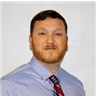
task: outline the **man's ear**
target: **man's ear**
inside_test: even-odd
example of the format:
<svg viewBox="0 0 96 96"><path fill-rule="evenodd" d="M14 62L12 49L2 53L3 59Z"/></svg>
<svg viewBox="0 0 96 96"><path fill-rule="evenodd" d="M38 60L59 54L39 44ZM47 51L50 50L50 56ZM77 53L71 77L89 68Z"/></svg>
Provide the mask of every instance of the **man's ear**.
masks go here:
<svg viewBox="0 0 96 96"><path fill-rule="evenodd" d="M68 35L66 38L66 51L68 51Z"/></svg>
<svg viewBox="0 0 96 96"><path fill-rule="evenodd" d="M29 45L31 51L32 49L32 37L33 36L29 35Z"/></svg>

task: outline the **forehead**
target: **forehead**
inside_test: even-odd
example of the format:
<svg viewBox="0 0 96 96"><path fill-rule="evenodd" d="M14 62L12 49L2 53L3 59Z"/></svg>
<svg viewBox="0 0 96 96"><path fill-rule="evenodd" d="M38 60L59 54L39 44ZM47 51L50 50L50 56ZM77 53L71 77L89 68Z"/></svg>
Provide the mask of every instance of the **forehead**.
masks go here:
<svg viewBox="0 0 96 96"><path fill-rule="evenodd" d="M34 29L41 28L58 28L56 27L61 28L65 29L65 28L64 24L62 20L58 18L53 19L51 18L46 18L48 19L36 21L34 25Z"/></svg>

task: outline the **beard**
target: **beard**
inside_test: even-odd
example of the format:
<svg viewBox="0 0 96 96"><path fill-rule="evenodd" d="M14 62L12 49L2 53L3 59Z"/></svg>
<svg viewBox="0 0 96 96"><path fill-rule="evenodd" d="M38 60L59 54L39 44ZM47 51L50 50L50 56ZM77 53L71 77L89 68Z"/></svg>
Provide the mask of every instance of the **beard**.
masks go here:
<svg viewBox="0 0 96 96"><path fill-rule="evenodd" d="M46 45L42 50L38 50L33 41L32 44L33 46L32 47L34 56L39 60L42 62L50 64L56 63L61 61L63 58L66 52L67 43L64 49L62 49L59 53L59 50L57 46L53 44L51 45Z"/></svg>

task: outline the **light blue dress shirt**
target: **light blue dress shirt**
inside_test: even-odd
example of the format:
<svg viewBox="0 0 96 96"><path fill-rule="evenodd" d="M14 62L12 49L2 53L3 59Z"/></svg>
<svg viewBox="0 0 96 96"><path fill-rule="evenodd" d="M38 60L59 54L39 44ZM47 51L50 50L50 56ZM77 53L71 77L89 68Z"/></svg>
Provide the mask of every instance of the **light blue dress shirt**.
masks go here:
<svg viewBox="0 0 96 96"><path fill-rule="evenodd" d="M18 68L12 72L5 76L1 79L2 89L2 96L53 96L53 84L48 78L53 74L50 71L37 62L35 58L33 57L29 63L22 66ZM62 68L58 68L60 69L56 72L55 76L56 75L59 80L60 84L65 95L66 96L85 96L85 94L82 83L75 77L70 74L63 69Z"/></svg>

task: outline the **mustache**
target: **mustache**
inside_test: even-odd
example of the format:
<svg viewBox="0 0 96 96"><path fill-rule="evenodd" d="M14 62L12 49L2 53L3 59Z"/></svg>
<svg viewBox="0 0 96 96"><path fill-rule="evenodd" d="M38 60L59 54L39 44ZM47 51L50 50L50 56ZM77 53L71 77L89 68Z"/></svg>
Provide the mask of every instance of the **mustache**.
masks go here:
<svg viewBox="0 0 96 96"><path fill-rule="evenodd" d="M58 47L55 45L47 45L43 48L46 50L51 49L56 49Z"/></svg>

